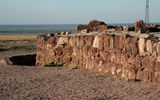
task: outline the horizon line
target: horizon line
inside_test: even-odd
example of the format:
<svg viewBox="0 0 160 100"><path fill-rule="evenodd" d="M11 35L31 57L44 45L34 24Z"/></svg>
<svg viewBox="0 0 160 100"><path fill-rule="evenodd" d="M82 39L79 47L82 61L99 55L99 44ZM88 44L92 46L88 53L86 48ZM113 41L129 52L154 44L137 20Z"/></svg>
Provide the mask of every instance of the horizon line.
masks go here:
<svg viewBox="0 0 160 100"><path fill-rule="evenodd" d="M0 24L1 25L80 25L80 23L78 24ZM108 24L135 24L133 23L105 23ZM160 22L151 22L148 24L160 24ZM87 25L86 23L82 23L82 24Z"/></svg>

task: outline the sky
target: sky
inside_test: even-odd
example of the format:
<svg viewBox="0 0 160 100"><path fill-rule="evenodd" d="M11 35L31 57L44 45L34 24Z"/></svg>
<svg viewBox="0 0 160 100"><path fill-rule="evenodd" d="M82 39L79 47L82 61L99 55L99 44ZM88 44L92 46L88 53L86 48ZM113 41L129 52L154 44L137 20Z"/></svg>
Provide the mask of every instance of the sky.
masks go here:
<svg viewBox="0 0 160 100"><path fill-rule="evenodd" d="M133 23L136 21L141 19L144 20L145 16L145 4L146 0L0 0L0 25L19 24L71 24L87 24L89 21L94 20L98 20L103 21L106 23ZM160 7L160 0L150 0L150 22L160 22L160 15L159 11Z"/></svg>

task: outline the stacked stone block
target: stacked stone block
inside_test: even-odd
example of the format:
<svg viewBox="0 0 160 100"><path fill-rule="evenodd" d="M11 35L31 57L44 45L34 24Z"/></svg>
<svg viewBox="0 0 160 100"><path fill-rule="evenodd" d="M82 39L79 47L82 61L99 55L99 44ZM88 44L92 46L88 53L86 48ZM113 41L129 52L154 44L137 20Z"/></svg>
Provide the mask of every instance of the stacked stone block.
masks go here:
<svg viewBox="0 0 160 100"><path fill-rule="evenodd" d="M153 82L160 82L160 42L159 40L155 38L155 39L149 37L147 38L142 38L134 37L124 34L126 35L118 35L105 34L96 36L90 35L82 35L63 37L59 37L53 36L49 37L42 35L38 36L37 47L37 51L36 64L42 66L51 62L57 62L57 63L72 67L78 66L78 67L92 70L99 71L105 73L109 73L113 75L116 75L123 78L128 81L132 81Z"/></svg>

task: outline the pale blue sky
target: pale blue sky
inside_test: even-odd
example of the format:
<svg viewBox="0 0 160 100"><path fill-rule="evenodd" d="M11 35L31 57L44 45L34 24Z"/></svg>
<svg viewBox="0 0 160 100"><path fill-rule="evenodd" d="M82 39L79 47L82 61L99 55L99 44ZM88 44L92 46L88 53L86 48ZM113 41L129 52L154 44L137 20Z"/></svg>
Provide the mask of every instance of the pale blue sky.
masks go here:
<svg viewBox="0 0 160 100"><path fill-rule="evenodd" d="M83 24L87 23L91 20L95 19L104 21L107 23L132 23L136 21L136 20L143 19L144 21L145 7L145 1L147 0L0 0L0 24L79 24ZM160 22L160 11L159 13L160 7L160 0L150 0L150 22Z"/></svg>

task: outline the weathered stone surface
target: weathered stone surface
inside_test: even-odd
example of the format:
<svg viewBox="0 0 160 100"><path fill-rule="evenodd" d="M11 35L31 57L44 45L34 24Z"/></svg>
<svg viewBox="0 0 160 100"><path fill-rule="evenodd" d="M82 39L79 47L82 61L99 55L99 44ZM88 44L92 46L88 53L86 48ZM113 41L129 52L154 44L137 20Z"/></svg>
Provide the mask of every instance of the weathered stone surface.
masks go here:
<svg viewBox="0 0 160 100"><path fill-rule="evenodd" d="M86 34L88 31L88 25L83 25L81 24L77 26L77 33L82 33L85 29Z"/></svg>
<svg viewBox="0 0 160 100"><path fill-rule="evenodd" d="M133 26L124 26L123 29L123 31L134 31L135 29L135 27Z"/></svg>
<svg viewBox="0 0 160 100"><path fill-rule="evenodd" d="M123 27L121 26L116 26L115 30L118 31L123 31Z"/></svg>
<svg viewBox="0 0 160 100"><path fill-rule="evenodd" d="M135 81L136 79L136 72L134 68L129 68L128 73L128 81Z"/></svg>
<svg viewBox="0 0 160 100"><path fill-rule="evenodd" d="M110 69L111 74L114 75L116 74L116 65L115 64L111 64Z"/></svg>
<svg viewBox="0 0 160 100"><path fill-rule="evenodd" d="M128 72L129 72L128 68L124 67L123 69L122 67L122 73L121 77L128 81Z"/></svg>
<svg viewBox="0 0 160 100"><path fill-rule="evenodd" d="M137 75L136 76L136 80L141 81L143 78L143 73L142 68L138 68Z"/></svg>
<svg viewBox="0 0 160 100"><path fill-rule="evenodd" d="M149 36L145 37L136 37L125 34L121 35L106 34L102 33L104 34L99 34L95 36L93 35L87 35L65 36L54 36L46 37L42 35L37 37L38 38L37 43L37 63L35 64L42 66L51 62L57 62L57 63L72 67L78 66L79 67L111 74L119 76L123 78L128 81L134 81L136 80L146 82L156 82L160 81L160 63L159 65L160 59L160 43L156 40L150 38Z"/></svg>
<svg viewBox="0 0 160 100"><path fill-rule="evenodd" d="M155 62L155 71L160 72L160 62Z"/></svg>
<svg viewBox="0 0 160 100"><path fill-rule="evenodd" d="M88 31L91 32L95 32L102 31L100 32L107 30L104 28L107 28L106 24L104 22L95 20L93 20L89 22L88 27Z"/></svg>
<svg viewBox="0 0 160 100"><path fill-rule="evenodd" d="M98 32L106 32L107 30L107 25L99 25L98 28Z"/></svg>
<svg viewBox="0 0 160 100"><path fill-rule="evenodd" d="M100 37L96 36L93 42L93 43L92 47L97 48L99 48L99 38Z"/></svg>
<svg viewBox="0 0 160 100"><path fill-rule="evenodd" d="M146 47L147 53L148 55L152 53L152 44L151 40L147 40L146 43Z"/></svg>
<svg viewBox="0 0 160 100"><path fill-rule="evenodd" d="M58 40L57 46L67 44L68 42L68 38L64 37L66 38L63 37L60 37Z"/></svg>
<svg viewBox="0 0 160 100"><path fill-rule="evenodd" d="M144 20L140 20L136 22L135 25L135 32L140 33L138 34L142 33L145 33L145 25L143 21Z"/></svg>
<svg viewBox="0 0 160 100"><path fill-rule="evenodd" d="M133 56L137 55L138 51L137 39L138 38L135 37L131 38L130 43L131 41L131 49L132 55L135 55Z"/></svg>
<svg viewBox="0 0 160 100"><path fill-rule="evenodd" d="M144 56L145 54L144 50L145 46L145 39L144 38L140 38L139 41L139 46L138 44L139 48L139 52L140 56Z"/></svg>
<svg viewBox="0 0 160 100"><path fill-rule="evenodd" d="M155 24L149 24L151 25L146 25L146 27L145 27L147 32L160 32L160 26Z"/></svg>
<svg viewBox="0 0 160 100"><path fill-rule="evenodd" d="M88 32L88 30L86 29L84 29L79 32L83 34L89 33Z"/></svg>
<svg viewBox="0 0 160 100"><path fill-rule="evenodd" d="M0 64L3 65L13 65L13 62L8 58L3 58L5 59L0 59Z"/></svg>

